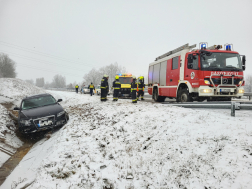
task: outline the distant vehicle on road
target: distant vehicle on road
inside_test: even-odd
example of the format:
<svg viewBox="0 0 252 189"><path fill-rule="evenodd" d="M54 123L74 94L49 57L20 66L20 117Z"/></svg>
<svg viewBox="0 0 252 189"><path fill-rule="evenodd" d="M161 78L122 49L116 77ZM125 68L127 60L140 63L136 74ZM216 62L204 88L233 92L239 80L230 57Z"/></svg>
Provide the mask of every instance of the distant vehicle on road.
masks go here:
<svg viewBox="0 0 252 189"><path fill-rule="evenodd" d="M82 93L83 95L83 93L86 94L90 94L90 89L88 89L88 86L84 86L81 91Z"/></svg>
<svg viewBox="0 0 252 189"><path fill-rule="evenodd" d="M101 93L100 85L96 86L95 87L95 93L98 95L102 94Z"/></svg>
<svg viewBox="0 0 252 189"><path fill-rule="evenodd" d="M48 94L39 94L41 95L36 95L27 97L22 100L20 107L15 107L14 110L18 110L19 111L18 118L18 128L21 133L31 133L49 129L56 128L55 127L64 125L69 119L68 113L65 111L59 103L63 100L61 99L56 100L52 95Z"/></svg>
<svg viewBox="0 0 252 189"><path fill-rule="evenodd" d="M133 80L132 78L132 74L128 73L120 73L116 75L119 76L119 81L121 84L121 88L119 94L119 96L129 96L130 98L131 94L131 84ZM111 92L112 94L112 91Z"/></svg>

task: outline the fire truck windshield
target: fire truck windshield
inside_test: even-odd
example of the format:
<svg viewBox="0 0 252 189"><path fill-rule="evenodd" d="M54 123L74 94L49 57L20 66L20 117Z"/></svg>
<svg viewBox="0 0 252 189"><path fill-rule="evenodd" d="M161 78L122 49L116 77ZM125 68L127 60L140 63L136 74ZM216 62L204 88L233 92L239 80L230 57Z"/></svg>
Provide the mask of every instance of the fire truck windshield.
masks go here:
<svg viewBox="0 0 252 189"><path fill-rule="evenodd" d="M132 77L119 77L119 82L122 84L131 84L132 80L133 81Z"/></svg>
<svg viewBox="0 0 252 189"><path fill-rule="evenodd" d="M229 53L212 53L210 56L204 55L201 56L201 68L202 70L215 71L242 71L242 64L241 59L239 54Z"/></svg>

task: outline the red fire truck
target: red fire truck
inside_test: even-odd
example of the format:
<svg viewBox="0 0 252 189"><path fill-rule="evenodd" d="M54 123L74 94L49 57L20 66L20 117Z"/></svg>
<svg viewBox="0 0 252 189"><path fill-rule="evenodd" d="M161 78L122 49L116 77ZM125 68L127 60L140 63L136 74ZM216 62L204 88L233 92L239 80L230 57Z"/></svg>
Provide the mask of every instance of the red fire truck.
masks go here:
<svg viewBox="0 0 252 189"><path fill-rule="evenodd" d="M244 93L244 79L243 72L245 69L245 65L246 57L233 50L233 44L224 44L224 50L221 50L223 45L216 45L209 47L207 43L199 43L200 48L195 50L196 44L189 47L189 44L184 45L174 50L157 57L153 63L149 64L148 83L148 92L155 101L163 102L166 97L171 98L176 98L177 102L202 101L206 99L209 101L214 100L231 100L232 97L240 98Z"/></svg>

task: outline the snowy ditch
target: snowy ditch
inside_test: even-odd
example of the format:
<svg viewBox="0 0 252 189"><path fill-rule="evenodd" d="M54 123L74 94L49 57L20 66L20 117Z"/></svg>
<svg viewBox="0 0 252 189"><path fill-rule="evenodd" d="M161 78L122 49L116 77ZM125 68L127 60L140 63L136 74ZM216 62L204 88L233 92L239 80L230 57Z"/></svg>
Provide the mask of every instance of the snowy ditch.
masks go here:
<svg viewBox="0 0 252 189"><path fill-rule="evenodd" d="M230 117L230 110L195 110L143 102L132 104L130 100L125 99L114 102L110 101L101 103L99 97L93 96L76 94L68 92L49 92L57 98L63 98L62 106L69 112L70 120L62 129L37 142L3 184L2 188L48 188L209 188L247 188L251 185L252 167L252 144L251 111L237 112L236 117Z"/></svg>
<svg viewBox="0 0 252 189"><path fill-rule="evenodd" d="M82 95L69 92L47 91L55 97L64 99L61 105L70 113L70 121L58 131L50 134L38 141L24 157L6 180L0 187L5 189L36 188L205 188L249 188L252 183L251 179L252 173L252 130L251 126L252 116L251 111L236 112L236 117L230 117L230 110L208 110L188 109L153 103L141 102L133 105L130 100L120 98L118 102L107 101L102 104L97 96ZM13 84L13 88L9 87L5 88L4 94L0 94L6 98L12 97L15 101L22 98L29 92L34 94L45 93L25 84L18 80L0 82L0 87ZM11 122L9 117L5 115L6 109L2 108L0 115L0 124ZM8 140L14 144L15 138ZM1 125L1 129L7 129ZM4 135L6 141L7 135ZM22 85L24 87L16 87Z"/></svg>

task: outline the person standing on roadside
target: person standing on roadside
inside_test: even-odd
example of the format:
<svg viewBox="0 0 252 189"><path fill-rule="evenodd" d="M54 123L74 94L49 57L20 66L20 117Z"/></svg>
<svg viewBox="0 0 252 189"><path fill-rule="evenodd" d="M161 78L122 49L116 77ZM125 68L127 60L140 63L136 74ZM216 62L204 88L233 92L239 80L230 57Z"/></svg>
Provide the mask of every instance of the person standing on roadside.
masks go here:
<svg viewBox="0 0 252 189"><path fill-rule="evenodd" d="M109 88L108 81L109 76L105 74L104 75L101 81L101 88L100 86L101 90L101 101L106 101L107 100L107 96Z"/></svg>
<svg viewBox="0 0 252 189"><path fill-rule="evenodd" d="M114 90L113 95L113 101L118 101L119 93L119 92L121 88L121 83L119 81L119 76L115 76L115 81L113 82L113 86L112 86Z"/></svg>
<svg viewBox="0 0 252 189"><path fill-rule="evenodd" d="M92 82L91 83L88 87L89 90L90 88L90 94L92 97L93 93L93 90L95 90L95 88Z"/></svg>
<svg viewBox="0 0 252 189"><path fill-rule="evenodd" d="M79 86L77 85L79 84L76 84L75 89L76 89L76 93L78 93Z"/></svg>
<svg viewBox="0 0 252 189"><path fill-rule="evenodd" d="M134 76L132 76L133 80L131 84L131 89L132 103L137 103L137 94L136 96L137 88L137 84L136 77Z"/></svg>
<svg viewBox="0 0 252 189"><path fill-rule="evenodd" d="M141 96L141 100L144 100L143 95L144 97L144 89L145 85L143 80L143 76L142 75L139 79L138 86L138 91L139 89L138 93L137 98L138 101L140 96Z"/></svg>

